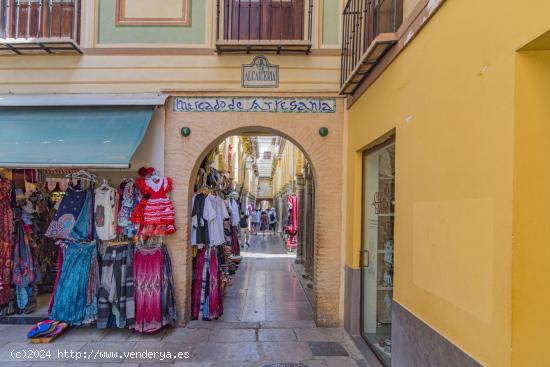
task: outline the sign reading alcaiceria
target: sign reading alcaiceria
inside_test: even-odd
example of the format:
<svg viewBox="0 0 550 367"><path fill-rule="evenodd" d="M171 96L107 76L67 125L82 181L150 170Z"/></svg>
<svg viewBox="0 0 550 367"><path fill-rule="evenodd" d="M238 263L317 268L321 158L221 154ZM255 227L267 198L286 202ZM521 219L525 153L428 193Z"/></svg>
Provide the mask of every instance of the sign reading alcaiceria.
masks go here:
<svg viewBox="0 0 550 367"><path fill-rule="evenodd" d="M263 97L175 97L173 108L174 112L268 112L291 113L336 113L336 102L334 98L285 98Z"/></svg>
<svg viewBox="0 0 550 367"><path fill-rule="evenodd" d="M246 64L242 65L241 85L245 88L277 88L279 81L279 66L270 64L267 58L262 55L258 55L253 60L251 64Z"/></svg>

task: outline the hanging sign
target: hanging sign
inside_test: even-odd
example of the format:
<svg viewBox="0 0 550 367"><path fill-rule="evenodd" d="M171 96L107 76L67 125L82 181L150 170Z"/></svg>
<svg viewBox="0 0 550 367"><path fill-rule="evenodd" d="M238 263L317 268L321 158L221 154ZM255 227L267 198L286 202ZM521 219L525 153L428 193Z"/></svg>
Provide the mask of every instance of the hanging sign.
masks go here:
<svg viewBox="0 0 550 367"><path fill-rule="evenodd" d="M252 63L242 65L241 84L243 88L278 88L279 78L279 66L270 64L268 60L265 56L259 55L253 59Z"/></svg>
<svg viewBox="0 0 550 367"><path fill-rule="evenodd" d="M266 112L289 113L336 113L336 102L335 98L294 98L254 97L174 97L173 112Z"/></svg>

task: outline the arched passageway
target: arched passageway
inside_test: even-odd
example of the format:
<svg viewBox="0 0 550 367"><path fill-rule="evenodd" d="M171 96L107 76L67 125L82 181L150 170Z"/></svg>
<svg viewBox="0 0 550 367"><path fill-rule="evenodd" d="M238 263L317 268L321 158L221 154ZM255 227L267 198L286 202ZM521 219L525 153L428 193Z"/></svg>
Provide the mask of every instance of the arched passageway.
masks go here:
<svg viewBox="0 0 550 367"><path fill-rule="evenodd" d="M219 114L206 112L187 114L167 113L165 164L166 175L174 177L176 182L183 183L174 188L173 197L177 212L176 225L184 229L168 240L174 264L174 274L177 292L178 311L185 323L190 318L192 255L189 230L191 203L193 188L200 164L206 155L222 140L233 135L262 134L282 136L300 148L311 164L311 174L315 181L315 220L313 233L315 252L314 269L313 300L315 311L315 320L319 326L332 326L341 324L341 263L342 193L338 188L342 188L342 157L343 131L340 112L327 116L322 120L306 114L245 113ZM191 135L187 137L181 136L180 129L185 126L191 128ZM330 132L328 137L321 137L317 131L322 127L327 127ZM336 111L342 111L340 105Z"/></svg>

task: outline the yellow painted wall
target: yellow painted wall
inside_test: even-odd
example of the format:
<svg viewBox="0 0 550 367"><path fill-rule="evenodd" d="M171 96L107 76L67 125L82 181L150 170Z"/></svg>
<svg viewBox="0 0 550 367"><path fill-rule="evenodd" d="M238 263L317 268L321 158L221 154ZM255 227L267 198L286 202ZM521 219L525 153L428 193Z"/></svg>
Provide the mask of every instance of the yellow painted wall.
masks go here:
<svg viewBox="0 0 550 367"><path fill-rule="evenodd" d="M485 366L506 367L511 366L512 327L512 212L514 161L515 51L550 28L550 1L532 0L528 7L512 6L496 0L448 0L414 40L350 110L347 155L346 214L346 264L357 269L360 244L361 182L360 152L381 136L395 129L396 145L395 300ZM526 347L537 334L524 341Z"/></svg>
<svg viewBox="0 0 550 367"><path fill-rule="evenodd" d="M295 180L296 176L301 173L305 161L305 157L301 150L287 140L284 145L280 160L275 166L275 171L273 177L273 194L274 196L280 193L286 185Z"/></svg>
<svg viewBox="0 0 550 367"><path fill-rule="evenodd" d="M550 218L549 214L550 188L550 51L519 53L517 57L517 93L515 137L516 142L514 180L513 267L513 345L512 356L513 366L538 367L549 366L548 342L550 338Z"/></svg>

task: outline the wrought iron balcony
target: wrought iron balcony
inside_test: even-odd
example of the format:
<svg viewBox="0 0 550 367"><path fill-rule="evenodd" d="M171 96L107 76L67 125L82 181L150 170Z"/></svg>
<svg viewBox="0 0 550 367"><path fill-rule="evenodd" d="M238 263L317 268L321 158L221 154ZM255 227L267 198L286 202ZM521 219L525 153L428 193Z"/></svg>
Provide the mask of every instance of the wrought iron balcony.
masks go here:
<svg viewBox="0 0 550 367"><path fill-rule="evenodd" d="M82 53L79 46L80 38L80 18L81 0L0 0L0 55L7 54L55 54L68 53L77 54Z"/></svg>
<svg viewBox="0 0 550 367"><path fill-rule="evenodd" d="M313 0L217 0L217 36L216 49L219 54L226 52L263 52L310 53L311 47Z"/></svg>
<svg viewBox="0 0 550 367"><path fill-rule="evenodd" d="M395 33L402 22L402 0L348 0L343 13L343 28L341 62L341 94L351 94L371 72L390 48L397 42L398 38Z"/></svg>

